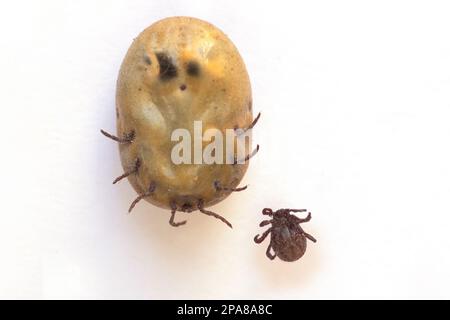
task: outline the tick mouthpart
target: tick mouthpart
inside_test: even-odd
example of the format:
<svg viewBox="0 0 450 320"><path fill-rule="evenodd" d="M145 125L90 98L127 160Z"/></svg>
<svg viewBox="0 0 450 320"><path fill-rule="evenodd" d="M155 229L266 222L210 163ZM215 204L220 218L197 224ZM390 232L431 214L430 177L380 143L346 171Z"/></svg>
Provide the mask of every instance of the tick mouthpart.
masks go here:
<svg viewBox="0 0 450 320"><path fill-rule="evenodd" d="M194 211L195 209L193 205L189 203L185 203L181 206L180 211L185 212L189 212L187 213Z"/></svg>

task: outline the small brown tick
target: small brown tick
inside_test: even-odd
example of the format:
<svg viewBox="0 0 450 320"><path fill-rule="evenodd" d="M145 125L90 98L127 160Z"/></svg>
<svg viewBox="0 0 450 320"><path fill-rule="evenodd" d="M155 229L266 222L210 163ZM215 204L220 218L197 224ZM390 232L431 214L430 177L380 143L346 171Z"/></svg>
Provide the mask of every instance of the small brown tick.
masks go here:
<svg viewBox="0 0 450 320"><path fill-rule="evenodd" d="M272 260L276 257L284 261L291 262L300 259L305 253L307 245L307 239L316 243L316 239L307 233L301 228L300 224L311 220L311 213L308 213L307 218L301 219L289 212L306 212L306 209L280 209L274 212L269 208L262 209L262 214L273 218L270 220L265 220L260 223L260 228L269 224L273 225L260 236L258 235L253 239L257 243L261 243L270 233L271 235L269 245L266 252L267 257Z"/></svg>

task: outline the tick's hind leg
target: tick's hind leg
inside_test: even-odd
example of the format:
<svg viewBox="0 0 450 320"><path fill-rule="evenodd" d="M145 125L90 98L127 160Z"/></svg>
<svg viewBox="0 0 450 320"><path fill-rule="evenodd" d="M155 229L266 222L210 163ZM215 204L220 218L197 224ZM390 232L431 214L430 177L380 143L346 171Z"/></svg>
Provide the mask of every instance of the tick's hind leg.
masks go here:
<svg viewBox="0 0 450 320"><path fill-rule="evenodd" d="M309 234L305 232L303 232L303 235L311 241L315 243L317 241L314 237Z"/></svg>
<svg viewBox="0 0 450 320"><path fill-rule="evenodd" d="M269 246L268 246L266 251L266 255L270 260L274 260L276 256L276 253L273 253L272 255L271 250L272 248L273 250L272 246L272 242L270 242Z"/></svg>
<svg viewBox="0 0 450 320"><path fill-rule="evenodd" d="M259 244L259 243L263 242L268 235L269 235L272 230L272 228L270 228L266 230L261 236L257 235L254 238L254 242Z"/></svg>
<svg viewBox="0 0 450 320"><path fill-rule="evenodd" d="M179 222L174 222L175 215L177 208L176 204L173 201L171 204L172 211L171 212L171 216L169 222L170 225L174 227L177 227L186 224L187 221L186 220Z"/></svg>
<svg viewBox="0 0 450 320"><path fill-rule="evenodd" d="M230 222L229 222L223 217L211 211L204 209L204 203L202 199L198 200L198 204L197 206L199 211L203 213L204 214L214 217L220 220L226 224L231 228L232 228L232 226Z"/></svg>
<svg viewBox="0 0 450 320"><path fill-rule="evenodd" d="M149 187L148 191L138 196L131 204L128 211L130 213L138 202L144 198L151 195L154 191L156 187L156 186L155 182L151 182L151 183Z"/></svg>

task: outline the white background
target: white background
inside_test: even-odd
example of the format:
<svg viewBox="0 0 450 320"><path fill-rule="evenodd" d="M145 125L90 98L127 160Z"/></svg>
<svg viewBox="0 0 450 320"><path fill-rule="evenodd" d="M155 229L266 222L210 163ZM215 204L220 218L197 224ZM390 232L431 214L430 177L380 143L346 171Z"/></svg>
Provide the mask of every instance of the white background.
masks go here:
<svg viewBox="0 0 450 320"><path fill-rule="evenodd" d="M450 4L446 1L113 1L3 1L0 10L1 163L0 298L201 298L252 298L277 299L352 298L450 298L450 149ZM208 20L229 35L245 59L252 82L255 112L263 112L254 137L262 148L253 161L243 183L251 184L246 192L235 194L212 209L232 220L234 230L198 213L190 213L187 226L176 228L168 226L169 213L142 202L130 216L125 213L135 194L127 181L112 186L112 179L122 173L117 146L99 134L100 127L115 132L114 95L118 68L133 38L146 27L162 17L184 14ZM261 208L306 207L312 211L312 221L303 227L319 241L309 246L305 256L293 264L265 258L266 243L255 245L252 237L260 232Z"/></svg>

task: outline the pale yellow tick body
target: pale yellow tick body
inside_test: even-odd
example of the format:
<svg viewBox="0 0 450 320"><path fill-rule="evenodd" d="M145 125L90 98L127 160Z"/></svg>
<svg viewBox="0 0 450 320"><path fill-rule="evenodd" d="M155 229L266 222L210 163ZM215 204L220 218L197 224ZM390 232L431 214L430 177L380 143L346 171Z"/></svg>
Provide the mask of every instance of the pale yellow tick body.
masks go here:
<svg viewBox="0 0 450 320"><path fill-rule="evenodd" d="M147 201L162 208L172 209L171 225L176 225L173 221L174 210L189 212L216 204L225 198L238 186L248 167L248 160L243 164L174 164L171 158L171 151L177 142L171 141L171 134L175 129L185 128L194 136L193 127L194 121L202 121L203 131L212 128L219 129L225 137L225 129L248 128L253 121L251 87L245 65L237 49L224 33L209 23L198 19L186 17L173 17L158 21L146 29L133 41L122 64L117 83L116 99L118 136L126 140L119 145L122 164L129 180L136 191ZM225 157L236 157L236 154L228 154L224 151Z"/></svg>

